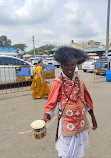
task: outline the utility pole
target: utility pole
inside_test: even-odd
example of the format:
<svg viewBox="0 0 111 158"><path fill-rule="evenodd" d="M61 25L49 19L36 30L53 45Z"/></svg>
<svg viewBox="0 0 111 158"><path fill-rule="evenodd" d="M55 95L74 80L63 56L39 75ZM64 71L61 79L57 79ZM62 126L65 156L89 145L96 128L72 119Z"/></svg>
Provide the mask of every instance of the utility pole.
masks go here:
<svg viewBox="0 0 111 158"><path fill-rule="evenodd" d="M83 43L83 51L84 49L84 41Z"/></svg>
<svg viewBox="0 0 111 158"><path fill-rule="evenodd" d="M34 55L35 57L35 49L34 40L34 36L32 36L33 42L33 43Z"/></svg>
<svg viewBox="0 0 111 158"><path fill-rule="evenodd" d="M108 4L107 15L107 24L106 37L106 47L105 56L108 57L109 43L109 27L110 13L110 0L108 0Z"/></svg>

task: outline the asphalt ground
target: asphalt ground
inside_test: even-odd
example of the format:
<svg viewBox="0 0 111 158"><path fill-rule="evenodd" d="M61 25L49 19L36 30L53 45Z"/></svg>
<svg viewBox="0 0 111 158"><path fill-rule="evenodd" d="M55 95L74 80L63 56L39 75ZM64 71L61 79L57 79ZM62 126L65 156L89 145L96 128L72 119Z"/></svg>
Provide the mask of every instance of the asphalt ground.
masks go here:
<svg viewBox="0 0 111 158"><path fill-rule="evenodd" d="M56 122L55 120L47 130L47 135L43 139L37 140L33 139L31 133L23 134L21 135L18 133L31 130L30 123L35 120L43 118L43 112L44 106L46 102L46 99L33 100L31 95L32 91L23 91L21 92L12 93L0 95L0 158L57 158L57 152L55 149L55 137L57 120ZM90 132L89 137L90 147L86 150L84 158L111 158L111 82L106 82L105 76L97 76L97 79L94 80L94 74L89 72L85 73L79 70L79 74L83 79L92 97L94 105L94 111L98 124L98 130ZM60 69L56 69L56 76L60 75ZM57 108L55 114L55 116L57 112Z"/></svg>

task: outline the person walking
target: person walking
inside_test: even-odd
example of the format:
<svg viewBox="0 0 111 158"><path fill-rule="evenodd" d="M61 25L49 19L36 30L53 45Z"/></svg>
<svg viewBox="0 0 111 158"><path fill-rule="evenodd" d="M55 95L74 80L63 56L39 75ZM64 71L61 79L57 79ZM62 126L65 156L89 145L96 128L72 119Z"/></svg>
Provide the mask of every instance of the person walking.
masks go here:
<svg viewBox="0 0 111 158"><path fill-rule="evenodd" d="M51 120L51 119L54 115L54 111L57 105L58 105L58 120L56 136L56 141L55 148L56 148L58 152L58 156L61 158L79 158L84 156L85 148L89 147L88 135L88 131L89 125L87 117L87 111L88 111L92 119L92 128L94 131L97 127L97 124L96 119L94 113L94 109L92 100L83 80L78 77L77 73L75 73L75 69L77 64L81 64L83 62L88 59L88 56L83 52L74 48L68 47L62 47L57 50L54 57L56 61L57 61L61 64L61 68L62 70L61 75L54 79L50 87L50 91L48 99L44 108L44 115L43 120L46 122Z"/></svg>
<svg viewBox="0 0 111 158"><path fill-rule="evenodd" d="M33 90L32 94L33 98L38 99L40 99L44 97L49 95L49 87L44 79L42 67L43 63L42 59L40 59L37 65L37 67L35 67L34 74L34 78L30 87L31 90Z"/></svg>

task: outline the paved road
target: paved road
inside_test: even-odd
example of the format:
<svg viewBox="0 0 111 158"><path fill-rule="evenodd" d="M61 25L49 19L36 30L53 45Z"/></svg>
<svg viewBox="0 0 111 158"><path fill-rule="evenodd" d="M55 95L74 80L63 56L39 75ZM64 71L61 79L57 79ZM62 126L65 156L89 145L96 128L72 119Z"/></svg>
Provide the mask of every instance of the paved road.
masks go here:
<svg viewBox="0 0 111 158"><path fill-rule="evenodd" d="M45 104L46 100L45 99L39 100L33 100L31 95L31 91L27 91L19 93L21 92L11 94L1 95L0 102L0 158L58 158L57 153L54 146L55 144L54 140L55 138L56 125L56 121L51 125L47 131L47 136L44 138L40 140L35 140L31 137L31 133L20 135L19 136L19 132L30 130L30 123L35 120L37 119L41 119L43 115L43 108ZM89 134L90 148L86 150L85 154L85 158L111 158L111 122L110 124L111 118L111 83L106 82L104 78L99 78L94 81L94 74L92 73L83 73L80 69L79 73L84 80L89 91L92 97L95 107L95 114L97 119L98 125L98 129L95 131L93 131ZM56 75L60 74L60 69L56 69Z"/></svg>

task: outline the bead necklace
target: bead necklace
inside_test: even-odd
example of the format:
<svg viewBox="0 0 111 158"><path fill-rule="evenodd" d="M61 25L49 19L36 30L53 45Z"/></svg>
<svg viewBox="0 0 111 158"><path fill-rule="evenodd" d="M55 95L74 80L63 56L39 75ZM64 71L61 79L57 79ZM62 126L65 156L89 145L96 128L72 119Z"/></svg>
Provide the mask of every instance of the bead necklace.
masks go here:
<svg viewBox="0 0 111 158"><path fill-rule="evenodd" d="M64 92L67 97L67 99L73 101L73 102L77 102L78 100L78 98L80 94L80 82L77 76L75 79L75 82L73 83L72 88L70 94L70 95L68 95L65 89L64 81L65 82L67 81L65 81L63 76L61 72L61 76L63 87ZM74 86L78 83L79 86L77 95L76 99L72 99L70 96L73 90Z"/></svg>

